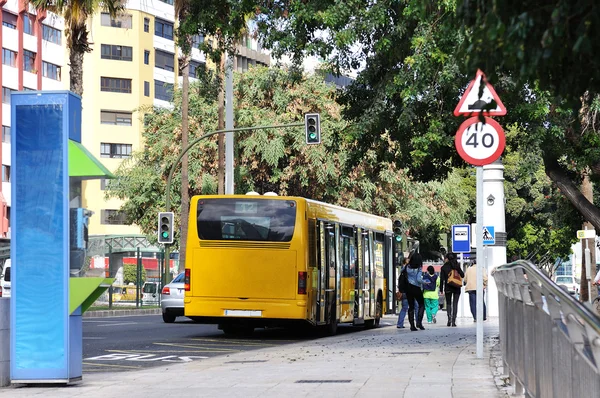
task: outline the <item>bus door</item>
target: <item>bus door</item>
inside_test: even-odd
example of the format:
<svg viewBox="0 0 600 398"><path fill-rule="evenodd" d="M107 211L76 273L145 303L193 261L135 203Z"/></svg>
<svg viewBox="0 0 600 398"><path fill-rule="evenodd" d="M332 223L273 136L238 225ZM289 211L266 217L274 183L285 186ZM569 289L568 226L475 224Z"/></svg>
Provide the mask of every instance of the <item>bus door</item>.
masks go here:
<svg viewBox="0 0 600 398"><path fill-rule="evenodd" d="M336 275L337 265L336 258L337 260L336 238L335 236L334 225L325 223L322 229L324 238L324 265L322 272L324 280L323 286L325 287L324 292L324 321L335 318L331 318L332 312L336 319L336 286L337 279Z"/></svg>
<svg viewBox="0 0 600 398"><path fill-rule="evenodd" d="M355 232L355 236L353 240L355 248L354 260L356 265L353 269L354 293L354 315L355 319L364 319L364 293L362 289L364 277L364 264L361 255L361 251L360 247L362 246L361 238L364 231L359 228Z"/></svg>
<svg viewBox="0 0 600 398"><path fill-rule="evenodd" d="M371 254L371 247L372 233L365 231L367 233L363 233L363 249L362 253L363 257L364 269L362 281L360 285L362 289L364 297L364 305L365 313L370 316L372 315L371 306L372 308L371 289L372 289L371 282L372 263Z"/></svg>
<svg viewBox="0 0 600 398"><path fill-rule="evenodd" d="M326 238L328 230L326 229L326 225L323 221L319 221L317 225L317 240L318 262L317 299L316 297L317 309L316 319L317 323L322 323L326 320L325 316L326 300L326 291L328 284L327 271L328 265L326 253L327 253L326 246Z"/></svg>

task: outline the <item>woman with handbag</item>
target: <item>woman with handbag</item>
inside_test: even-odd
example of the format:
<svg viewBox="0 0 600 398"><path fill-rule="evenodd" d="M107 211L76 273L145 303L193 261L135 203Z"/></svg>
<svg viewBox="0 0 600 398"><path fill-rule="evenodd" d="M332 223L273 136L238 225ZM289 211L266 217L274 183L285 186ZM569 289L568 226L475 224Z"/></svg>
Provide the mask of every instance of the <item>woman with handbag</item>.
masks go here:
<svg viewBox="0 0 600 398"><path fill-rule="evenodd" d="M419 329L425 330L422 323L425 311L423 294L422 289L423 283L422 264L423 264L421 255L418 253L413 253L410 259L408 266L406 267L409 285L406 293L409 307L408 311L409 321L411 325L411 331L415 331ZM415 299L418 304L418 313L416 319L416 328L415 325Z"/></svg>
<svg viewBox="0 0 600 398"><path fill-rule="evenodd" d="M404 322L409 306L408 301L408 297L406 292L408 288L407 284L408 280L404 281L406 273L406 269L408 266L409 258L405 258L401 270L398 280L398 291L396 296L397 300L401 302L401 310L398 317L397 324L397 328L404 328ZM416 307L414 311L418 311L418 303L413 300Z"/></svg>
<svg viewBox="0 0 600 398"><path fill-rule="evenodd" d="M446 309L448 317L447 326L451 326L456 327L456 320L458 307L458 303L461 292L462 284L462 280L464 277L464 273L457 261L455 253L448 253L445 258L445 262L441 269L440 276L440 292L445 293L446 305Z"/></svg>

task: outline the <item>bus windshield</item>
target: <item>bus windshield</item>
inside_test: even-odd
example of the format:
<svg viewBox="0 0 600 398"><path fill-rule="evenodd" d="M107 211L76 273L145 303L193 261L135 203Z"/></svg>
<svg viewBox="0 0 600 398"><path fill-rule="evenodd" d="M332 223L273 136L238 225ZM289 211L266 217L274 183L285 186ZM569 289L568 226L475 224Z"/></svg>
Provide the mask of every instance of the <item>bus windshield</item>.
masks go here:
<svg viewBox="0 0 600 398"><path fill-rule="evenodd" d="M235 240L283 242L291 240L294 232L296 213L296 201L284 200L250 199L231 199L202 199L198 200L197 223L198 237L203 240Z"/></svg>

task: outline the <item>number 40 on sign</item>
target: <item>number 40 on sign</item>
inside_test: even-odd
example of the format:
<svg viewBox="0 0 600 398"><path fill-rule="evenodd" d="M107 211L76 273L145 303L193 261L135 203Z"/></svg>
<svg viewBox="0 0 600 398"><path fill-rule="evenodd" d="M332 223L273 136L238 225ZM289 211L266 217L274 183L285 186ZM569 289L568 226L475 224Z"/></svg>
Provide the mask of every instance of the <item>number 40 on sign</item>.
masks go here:
<svg viewBox="0 0 600 398"><path fill-rule="evenodd" d="M476 166L480 166L492 163L499 158L503 151L505 146L505 137L504 132L500 125L493 119L485 117L483 123L480 117L475 116L465 120L460 126L455 137L455 146L460 156L469 163Z"/></svg>

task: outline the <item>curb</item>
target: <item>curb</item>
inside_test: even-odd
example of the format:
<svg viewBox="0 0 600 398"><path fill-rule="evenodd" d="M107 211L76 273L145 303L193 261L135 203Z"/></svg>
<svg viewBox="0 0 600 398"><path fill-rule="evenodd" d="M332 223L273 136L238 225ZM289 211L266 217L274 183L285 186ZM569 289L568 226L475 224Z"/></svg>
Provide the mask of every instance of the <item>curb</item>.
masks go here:
<svg viewBox="0 0 600 398"><path fill-rule="evenodd" d="M158 315L162 313L161 308L154 308L150 309L138 309L116 310L108 310L88 311L83 314L83 318L91 318L114 317L124 316L147 315Z"/></svg>

